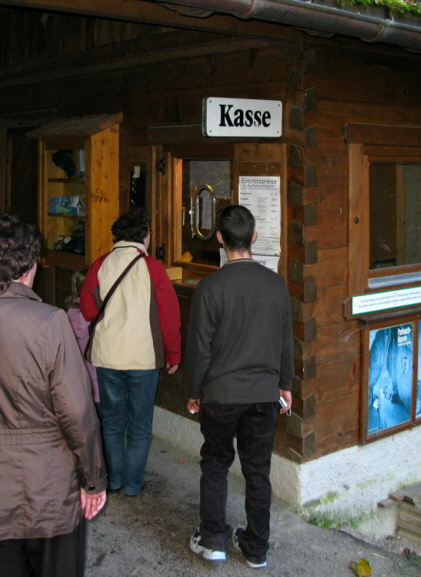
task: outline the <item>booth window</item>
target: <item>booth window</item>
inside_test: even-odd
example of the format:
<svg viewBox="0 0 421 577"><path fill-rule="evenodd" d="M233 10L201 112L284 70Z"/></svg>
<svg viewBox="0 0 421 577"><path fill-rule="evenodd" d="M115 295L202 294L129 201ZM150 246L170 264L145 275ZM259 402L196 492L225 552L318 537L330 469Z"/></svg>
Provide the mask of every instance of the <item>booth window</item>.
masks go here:
<svg viewBox="0 0 421 577"><path fill-rule="evenodd" d="M182 159L182 230L181 261L220 267L220 245L217 240L216 235L217 219L224 208L232 203L233 180L232 175L232 161L225 159L220 160L200 159Z"/></svg>
<svg viewBox="0 0 421 577"><path fill-rule="evenodd" d="M369 244L369 266L370 270L386 269L421 263L421 163L397 162L376 162L369 162L369 221L370 225Z"/></svg>
<svg viewBox="0 0 421 577"><path fill-rule="evenodd" d="M421 282L421 149L417 147L368 144L351 140L348 145L349 153L349 288L350 296L384 288ZM359 136L375 143L375 129L374 134Z"/></svg>
<svg viewBox="0 0 421 577"><path fill-rule="evenodd" d="M286 246L287 240L286 229L281 220L286 218L286 178L282 178L287 159L287 145L278 143L259 144L250 142L236 143L220 139L216 142L201 137L189 142L186 133L182 139L180 131L180 141L157 147L157 159L156 200L160 207L155 228L158 249L163 249L164 254L161 258L168 265L182 269L182 281L191 284L220 267L224 252L217 239L217 229L219 216L226 207L239 202L239 183L241 177L261 178L276 177L278 184L275 215L279 217L281 256L279 260L279 271L285 271L287 255Z"/></svg>

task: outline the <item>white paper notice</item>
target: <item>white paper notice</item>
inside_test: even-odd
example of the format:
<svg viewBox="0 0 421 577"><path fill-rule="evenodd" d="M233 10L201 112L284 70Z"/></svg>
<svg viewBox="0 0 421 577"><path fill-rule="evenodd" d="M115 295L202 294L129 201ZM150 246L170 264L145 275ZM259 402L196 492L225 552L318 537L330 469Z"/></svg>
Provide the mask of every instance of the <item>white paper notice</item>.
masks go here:
<svg viewBox="0 0 421 577"><path fill-rule="evenodd" d="M280 255L280 226L281 216L280 193L280 176L239 176L239 203L249 209L255 218L258 235L257 240L252 247L253 254L262 255Z"/></svg>
<svg viewBox="0 0 421 577"><path fill-rule="evenodd" d="M266 267L273 271L273 272L278 273L279 257L274 256L254 255L253 253L252 258L253 260ZM225 251L221 247L220 252L220 265L221 267L225 265L227 261L227 257Z"/></svg>

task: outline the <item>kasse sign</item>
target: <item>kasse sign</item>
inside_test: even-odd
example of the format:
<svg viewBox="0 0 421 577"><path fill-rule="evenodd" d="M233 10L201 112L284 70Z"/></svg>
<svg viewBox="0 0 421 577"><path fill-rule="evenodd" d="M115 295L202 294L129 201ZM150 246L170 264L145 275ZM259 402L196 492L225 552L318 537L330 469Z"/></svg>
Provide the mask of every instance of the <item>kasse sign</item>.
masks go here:
<svg viewBox="0 0 421 577"><path fill-rule="evenodd" d="M282 102L273 100L235 99L231 98L209 97L203 100L202 125L202 132L204 136L215 137L261 137L276 138L282 135Z"/></svg>

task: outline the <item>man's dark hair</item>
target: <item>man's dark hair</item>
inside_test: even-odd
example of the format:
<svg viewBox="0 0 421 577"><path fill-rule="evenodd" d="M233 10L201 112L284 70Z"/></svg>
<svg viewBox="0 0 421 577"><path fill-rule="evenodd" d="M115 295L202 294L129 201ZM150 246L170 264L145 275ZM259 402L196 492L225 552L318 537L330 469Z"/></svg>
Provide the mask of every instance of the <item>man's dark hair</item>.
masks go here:
<svg viewBox="0 0 421 577"><path fill-rule="evenodd" d="M223 210L219 218L218 225L218 229L221 234L225 244L230 251L239 250L251 250L252 239L255 228L255 220L252 214L246 207L239 205L231 205Z"/></svg>
<svg viewBox="0 0 421 577"><path fill-rule="evenodd" d="M131 211L120 216L113 224L111 230L114 237L114 242L122 241L128 241L142 243L149 232L149 228L150 218L145 209L139 207L131 210Z"/></svg>
<svg viewBox="0 0 421 577"><path fill-rule="evenodd" d="M28 272L39 259L40 256L41 244L40 234L38 228L26 218L8 213L0 213L0 293L8 288L11 282L19 279L24 273Z"/></svg>

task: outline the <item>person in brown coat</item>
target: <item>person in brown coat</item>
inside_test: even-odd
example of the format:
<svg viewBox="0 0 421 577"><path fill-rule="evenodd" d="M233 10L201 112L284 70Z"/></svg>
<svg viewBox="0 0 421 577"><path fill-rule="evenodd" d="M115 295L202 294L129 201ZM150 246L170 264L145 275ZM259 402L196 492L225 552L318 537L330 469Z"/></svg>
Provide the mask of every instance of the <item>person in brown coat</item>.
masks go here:
<svg viewBox="0 0 421 577"><path fill-rule="evenodd" d="M7 577L83 577L85 550L85 519L91 519L102 509L106 500L106 476L98 421L92 399L90 382L71 327L64 311L46 304L31 290L40 253L40 236L35 226L23 219L6 213L0 215L0 574Z"/></svg>

